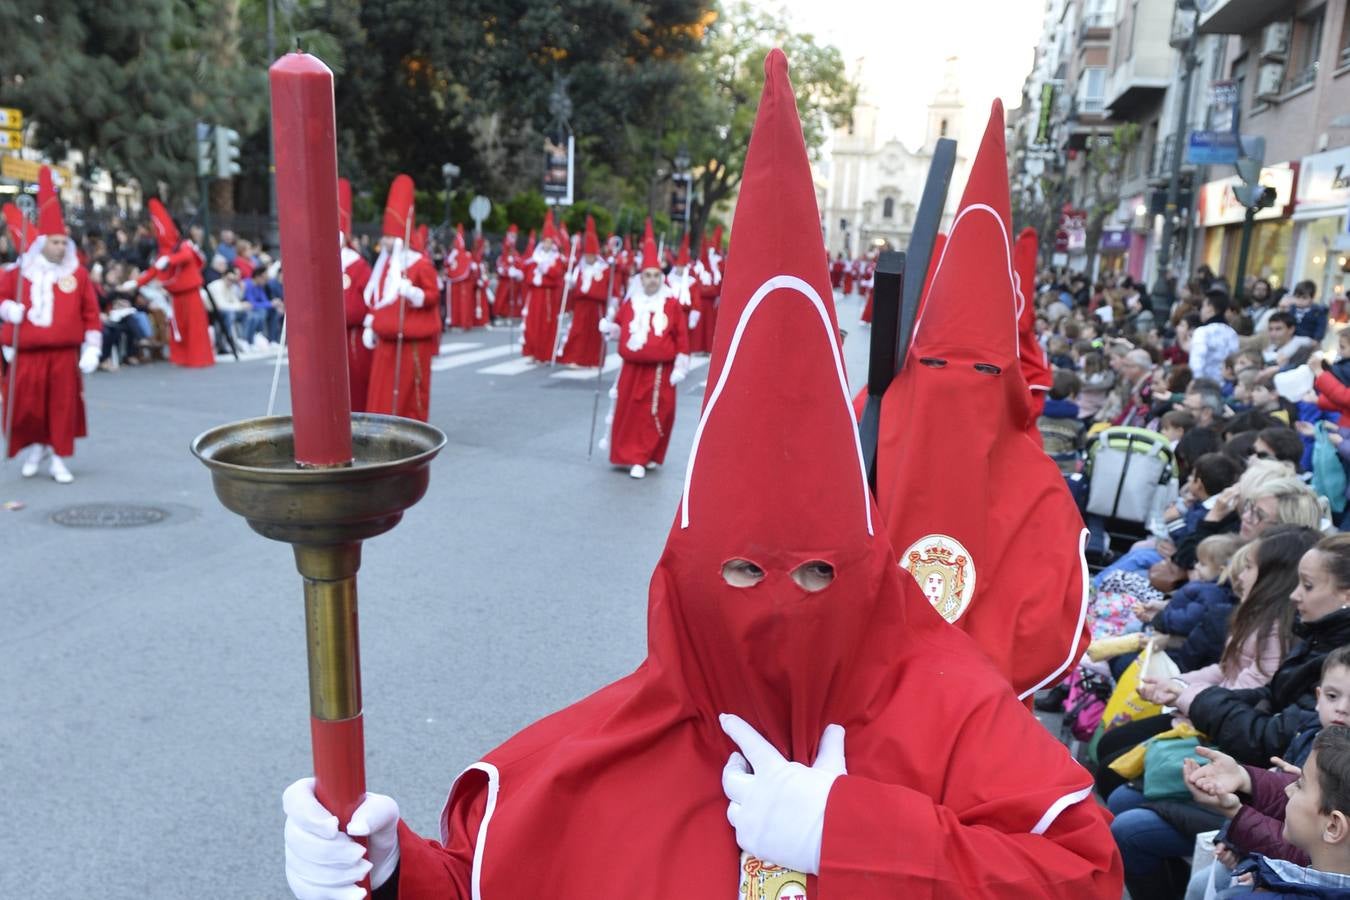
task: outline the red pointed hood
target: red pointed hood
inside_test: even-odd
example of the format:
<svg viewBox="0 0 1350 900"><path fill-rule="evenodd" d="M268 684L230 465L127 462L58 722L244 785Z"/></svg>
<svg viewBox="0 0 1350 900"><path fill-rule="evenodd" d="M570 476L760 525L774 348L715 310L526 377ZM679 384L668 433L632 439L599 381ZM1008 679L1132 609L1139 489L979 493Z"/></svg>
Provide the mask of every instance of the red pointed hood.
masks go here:
<svg viewBox="0 0 1350 900"><path fill-rule="evenodd" d="M514 223L509 225L503 239L503 247L508 246L514 249L517 245L519 233L518 227Z"/></svg>
<svg viewBox="0 0 1350 900"><path fill-rule="evenodd" d="M159 252L165 254L172 252L181 239L178 229L173 219L158 198L151 197L146 204L155 233Z"/></svg>
<svg viewBox="0 0 1350 900"><path fill-rule="evenodd" d="M688 231L682 237L675 263L676 266L688 266L690 262L690 241Z"/></svg>
<svg viewBox="0 0 1350 900"><path fill-rule="evenodd" d="M339 228L344 240L349 240L352 235L352 196L350 180L344 178L338 178Z"/></svg>
<svg viewBox="0 0 1350 900"><path fill-rule="evenodd" d="M474 239L473 256L474 261L481 263L485 252L486 244L485 240L481 235Z"/></svg>
<svg viewBox="0 0 1350 900"><path fill-rule="evenodd" d="M412 250L419 252L426 252L429 239L429 226L424 224L416 226L413 230L410 243Z"/></svg>
<svg viewBox="0 0 1350 900"><path fill-rule="evenodd" d="M1045 395L1050 389L1053 377L1046 353L1039 343L1035 331L1035 303L1037 262L1039 243L1037 232L1028 226L1018 235L1014 248L1014 273L1019 305L1019 340L1020 368L1031 393L1028 428L1035 429L1035 420L1044 404Z"/></svg>
<svg viewBox="0 0 1350 900"><path fill-rule="evenodd" d="M625 235L623 238L623 244L622 248L625 253L632 253L632 243L631 236Z"/></svg>
<svg viewBox="0 0 1350 900"><path fill-rule="evenodd" d="M586 254L595 255L599 255L600 251L600 245L593 216L588 214L586 219L582 253Z"/></svg>
<svg viewBox="0 0 1350 900"><path fill-rule="evenodd" d="M31 247L37 235L36 230L31 222L27 220L22 211L12 203L6 203L3 208L3 217L9 230L10 240L16 252L24 252Z"/></svg>
<svg viewBox="0 0 1350 900"><path fill-rule="evenodd" d="M877 498L901 566L910 572L942 615L972 635L1022 697L1067 674L1080 655L1086 639L1082 520L1057 467L1028 435L1029 395L1019 364L1018 315L1022 300L1014 278L1002 105L996 101L959 208L941 252L935 258L932 279L903 368L883 398L877 465Z"/></svg>
<svg viewBox="0 0 1350 900"><path fill-rule="evenodd" d="M532 256L536 245L536 234L534 229L531 229L528 234L526 246L524 251L524 255L527 259Z"/></svg>
<svg viewBox="0 0 1350 900"><path fill-rule="evenodd" d="M561 240L556 228L554 220L553 210L551 208L547 211L540 235L540 239L545 239L552 240L557 245L561 245Z"/></svg>
<svg viewBox="0 0 1350 900"><path fill-rule="evenodd" d="M395 238L409 242L414 225L414 206L415 192L413 179L405 174L399 174L391 184L386 204L381 236Z"/></svg>
<svg viewBox="0 0 1350 900"><path fill-rule="evenodd" d="M571 236L568 231L564 222L559 220L556 231L557 235L557 242L560 248L570 247L571 243Z"/></svg>
<svg viewBox="0 0 1350 900"><path fill-rule="evenodd" d="M50 167L43 165L39 171L39 177L37 199L38 212L37 227L38 234L43 236L67 234L62 214L60 200L54 183L53 174Z"/></svg>
<svg viewBox="0 0 1350 900"><path fill-rule="evenodd" d="M466 241L465 243L463 224L456 225L456 231L454 241L454 250L462 252L467 250Z"/></svg>
<svg viewBox="0 0 1350 900"><path fill-rule="evenodd" d="M641 247L641 264L644 269L661 269L661 263L658 244L654 236L651 220L649 216L645 221L644 232Z"/></svg>

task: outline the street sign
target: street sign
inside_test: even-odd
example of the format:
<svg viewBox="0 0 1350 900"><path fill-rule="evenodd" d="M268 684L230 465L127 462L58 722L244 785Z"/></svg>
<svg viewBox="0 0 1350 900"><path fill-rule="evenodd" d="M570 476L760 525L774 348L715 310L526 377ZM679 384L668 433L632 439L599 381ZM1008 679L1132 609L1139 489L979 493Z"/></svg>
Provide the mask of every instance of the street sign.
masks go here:
<svg viewBox="0 0 1350 900"><path fill-rule="evenodd" d="M20 130L0 129L0 150L18 150L22 148L22 134Z"/></svg>
<svg viewBox="0 0 1350 900"><path fill-rule="evenodd" d="M0 128L17 130L22 128L23 124L23 113L19 110L14 108L0 107Z"/></svg>
<svg viewBox="0 0 1350 900"><path fill-rule="evenodd" d="M35 183L40 179L38 174L42 163L10 156L0 157L0 177L23 182ZM59 166L51 166L52 171L60 184L72 184L72 173L68 168Z"/></svg>
<svg viewBox="0 0 1350 900"><path fill-rule="evenodd" d="M1186 162L1196 165L1234 165L1240 156L1238 134L1228 131L1194 131L1189 134L1186 152Z"/></svg>
<svg viewBox="0 0 1350 900"><path fill-rule="evenodd" d="M482 222L486 220L491 212L492 206L490 201L487 197L480 195L476 195L469 204L469 212L471 217L475 223L475 231L481 232L482 227Z"/></svg>

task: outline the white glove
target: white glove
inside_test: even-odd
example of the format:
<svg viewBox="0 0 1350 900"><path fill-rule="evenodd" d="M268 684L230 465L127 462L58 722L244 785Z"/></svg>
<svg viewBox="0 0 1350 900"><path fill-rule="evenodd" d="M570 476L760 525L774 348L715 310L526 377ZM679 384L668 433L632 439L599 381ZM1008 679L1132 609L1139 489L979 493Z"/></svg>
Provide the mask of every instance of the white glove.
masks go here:
<svg viewBox="0 0 1350 900"><path fill-rule="evenodd" d="M85 344L80 355L78 366L81 372L86 375L91 374L97 369L100 361L101 351L99 347L88 344Z"/></svg>
<svg viewBox="0 0 1350 900"><path fill-rule="evenodd" d="M156 259L153 267L161 271L166 270L170 262L168 255L162 255Z"/></svg>
<svg viewBox="0 0 1350 900"><path fill-rule="evenodd" d="M400 283L398 291L399 295L408 300L414 308L420 308L423 304L425 300L425 294L423 290L413 285L411 282L405 280Z"/></svg>
<svg viewBox="0 0 1350 900"><path fill-rule="evenodd" d="M602 319L599 324L599 332L608 339L614 339L618 338L621 332L621 328L613 321L606 319Z"/></svg>
<svg viewBox="0 0 1350 900"><path fill-rule="evenodd" d="M365 348L372 351L377 347L378 339L372 327L368 325L364 327L362 334L362 343Z"/></svg>
<svg viewBox="0 0 1350 900"><path fill-rule="evenodd" d="M284 835L287 882L297 900L365 900L365 890L357 885L369 873L372 891L382 886L399 865L397 826L399 814L397 803L389 796L368 793L352 816L345 833L338 830L336 818L320 804L314 795L314 778L303 778L286 788L282 798L286 819ZM369 838L365 849L351 836Z"/></svg>
<svg viewBox="0 0 1350 900"><path fill-rule="evenodd" d="M519 281L523 279L523 271L519 268L515 266L508 267L508 275L514 280Z"/></svg>
<svg viewBox="0 0 1350 900"><path fill-rule="evenodd" d="M701 317L700 311L696 310L691 310L689 314L689 319L688 324L690 328L696 327Z"/></svg>
<svg viewBox="0 0 1350 900"><path fill-rule="evenodd" d="M846 773L844 753L844 728L834 724L825 727L815 762L811 767L788 761L750 725L736 715L725 714L719 717L723 730L743 751L731 755L722 773L723 790L729 800L728 819L735 829L738 846L760 859L807 874L819 874L826 804L834 779Z"/></svg>
<svg viewBox="0 0 1350 900"><path fill-rule="evenodd" d="M672 386L680 384L687 377L690 364L690 357L685 354L677 354L675 359L670 381Z"/></svg>
<svg viewBox="0 0 1350 900"><path fill-rule="evenodd" d="M18 324L23 321L25 314L25 307L20 303L14 300L5 300L0 303L0 321L8 322L14 324Z"/></svg>
<svg viewBox="0 0 1350 900"><path fill-rule="evenodd" d="M13 362L15 354L13 346L4 346L0 348L0 356L3 356L4 361L8 364Z"/></svg>
<svg viewBox="0 0 1350 900"><path fill-rule="evenodd" d="M118 284L118 290L122 292L138 291L139 286L138 282L134 279L131 279Z"/></svg>

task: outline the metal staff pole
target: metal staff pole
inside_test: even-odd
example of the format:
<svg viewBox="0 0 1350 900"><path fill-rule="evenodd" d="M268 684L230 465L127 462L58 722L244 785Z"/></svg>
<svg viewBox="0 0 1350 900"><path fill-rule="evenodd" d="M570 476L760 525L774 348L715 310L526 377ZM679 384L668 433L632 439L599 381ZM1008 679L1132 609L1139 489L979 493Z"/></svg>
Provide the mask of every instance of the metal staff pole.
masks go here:
<svg viewBox="0 0 1350 900"><path fill-rule="evenodd" d="M391 415L398 415L399 388L401 376L402 349L404 338L404 325L406 305L401 284L399 288L396 346L396 354L392 395L392 406L390 411ZM410 243L412 222L411 215L405 225L405 240L402 248L398 249L399 261L399 280L403 281L404 271L403 264L404 254Z"/></svg>
<svg viewBox="0 0 1350 900"><path fill-rule="evenodd" d="M13 335L10 358L6 364L8 368L7 388L4 411L4 423L5 457L0 462L0 466L5 465L12 452L13 405L16 388L17 363L19 356L19 342L22 319L13 325ZM19 258L16 264L16 302L23 307L24 279L22 272L22 261L28 250L28 233L26 216L25 225L21 233L21 245L19 249Z"/></svg>
<svg viewBox="0 0 1350 900"><path fill-rule="evenodd" d="M554 367L559 353L562 340L562 320L566 313L568 297L574 275L573 266L576 255L576 250L580 235L573 235L571 241L571 245L569 249L569 256L560 311L555 323L555 335L554 346L550 362L550 368Z"/></svg>
<svg viewBox="0 0 1350 900"><path fill-rule="evenodd" d="M597 371L597 377L593 400L592 416L589 436L587 457L589 461L592 457L595 444L595 432L597 423L599 402L603 384L604 365L608 355L608 334L602 332L602 350ZM617 267L611 263L606 295L606 318L608 318L608 306L612 291Z"/></svg>

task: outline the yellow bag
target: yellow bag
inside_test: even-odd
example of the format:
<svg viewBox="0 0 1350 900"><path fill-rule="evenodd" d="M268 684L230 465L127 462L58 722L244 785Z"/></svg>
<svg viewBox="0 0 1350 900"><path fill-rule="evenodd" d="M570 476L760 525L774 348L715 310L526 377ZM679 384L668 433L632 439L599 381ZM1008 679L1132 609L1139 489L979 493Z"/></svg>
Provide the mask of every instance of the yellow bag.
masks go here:
<svg viewBox="0 0 1350 900"><path fill-rule="evenodd" d="M1149 741L1144 741L1115 759L1109 765L1110 769L1128 780L1134 780L1144 775L1145 759ZM1198 738L1203 736L1189 723L1182 723L1149 739L1151 741L1173 738Z"/></svg>
<svg viewBox="0 0 1350 900"><path fill-rule="evenodd" d="M1148 676L1164 680L1180 673L1179 669L1165 652L1158 651L1142 655L1133 661L1118 680L1116 687L1107 703L1102 720L1104 729L1108 731L1128 722L1161 714L1162 706L1143 699L1138 693L1137 688L1141 672L1141 662L1148 665Z"/></svg>

